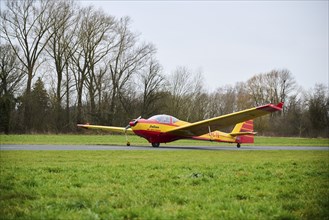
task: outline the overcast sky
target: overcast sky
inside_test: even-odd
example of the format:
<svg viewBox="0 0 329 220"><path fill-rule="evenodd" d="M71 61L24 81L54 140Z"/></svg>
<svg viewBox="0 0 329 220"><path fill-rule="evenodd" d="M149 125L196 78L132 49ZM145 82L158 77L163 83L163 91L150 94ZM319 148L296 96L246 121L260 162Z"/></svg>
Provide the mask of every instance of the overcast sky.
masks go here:
<svg viewBox="0 0 329 220"><path fill-rule="evenodd" d="M234 85L237 81L245 81L257 73L269 72L273 69L280 69L285 68L291 71L298 84L307 89L311 88L317 83L323 83L329 86L328 53L328 21L329 1L209 1L111 1L107 0L99 1L91 1L83 0L79 2L83 6L92 5L97 9L101 9L110 15L117 17L129 16L132 20L131 29L140 34L140 40L152 43L157 47L157 58L163 67L165 75L171 73L179 66L187 66L192 72L202 71L205 79L205 85L209 90L213 90L220 86L228 84ZM0 0L2 7L4 2Z"/></svg>
<svg viewBox="0 0 329 220"><path fill-rule="evenodd" d="M83 5L93 5L97 8L101 8L109 14L117 17L128 16L132 18L132 29L140 34L141 40L153 43L157 48L157 58L162 65L166 74L170 73L178 66L185 66L195 72L202 70L207 87L211 90L227 84L234 84L239 81L245 81L257 73L263 73L275 69L285 68L291 71L298 83L306 89L313 87L317 83L324 83L328 86L328 1L87 1L79 2Z"/></svg>

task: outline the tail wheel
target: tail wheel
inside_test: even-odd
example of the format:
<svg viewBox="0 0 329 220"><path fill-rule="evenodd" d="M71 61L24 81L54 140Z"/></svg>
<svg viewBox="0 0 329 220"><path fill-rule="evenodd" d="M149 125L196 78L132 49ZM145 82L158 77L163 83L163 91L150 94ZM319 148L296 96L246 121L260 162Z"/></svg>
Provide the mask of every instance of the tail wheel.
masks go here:
<svg viewBox="0 0 329 220"><path fill-rule="evenodd" d="M160 143L152 143L152 147L156 147L156 148L160 146Z"/></svg>
<svg viewBox="0 0 329 220"><path fill-rule="evenodd" d="M237 148L240 148L241 147L240 143L237 143Z"/></svg>

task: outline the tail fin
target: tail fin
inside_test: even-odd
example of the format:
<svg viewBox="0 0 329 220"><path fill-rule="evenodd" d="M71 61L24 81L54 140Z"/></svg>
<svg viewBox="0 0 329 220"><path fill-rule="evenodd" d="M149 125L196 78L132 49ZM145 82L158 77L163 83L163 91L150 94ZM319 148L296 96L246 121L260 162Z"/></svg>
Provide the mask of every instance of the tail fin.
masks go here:
<svg viewBox="0 0 329 220"><path fill-rule="evenodd" d="M248 120L250 121L247 121L237 124L236 125L230 134L232 136L236 137L236 142L241 143L254 143L254 136L256 133L257 132L253 132L253 120Z"/></svg>

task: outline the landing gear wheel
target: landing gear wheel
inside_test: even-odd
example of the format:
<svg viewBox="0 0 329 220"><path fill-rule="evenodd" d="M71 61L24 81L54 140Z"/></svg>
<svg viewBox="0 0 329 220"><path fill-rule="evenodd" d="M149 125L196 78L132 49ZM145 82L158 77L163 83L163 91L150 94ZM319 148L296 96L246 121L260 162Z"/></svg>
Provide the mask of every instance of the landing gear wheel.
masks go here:
<svg viewBox="0 0 329 220"><path fill-rule="evenodd" d="M127 142L126 145L129 146L130 146L130 142Z"/></svg>
<svg viewBox="0 0 329 220"><path fill-rule="evenodd" d="M237 148L240 148L241 147L240 143L237 143Z"/></svg>
<svg viewBox="0 0 329 220"><path fill-rule="evenodd" d="M156 148L160 146L160 143L152 143L152 147L155 147Z"/></svg>

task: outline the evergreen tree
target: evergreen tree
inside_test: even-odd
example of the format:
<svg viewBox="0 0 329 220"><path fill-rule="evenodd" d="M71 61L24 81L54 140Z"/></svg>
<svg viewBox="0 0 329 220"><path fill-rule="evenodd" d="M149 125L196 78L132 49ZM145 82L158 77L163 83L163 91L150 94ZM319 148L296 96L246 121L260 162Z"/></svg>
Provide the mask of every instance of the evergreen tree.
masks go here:
<svg viewBox="0 0 329 220"><path fill-rule="evenodd" d="M50 121L51 121L49 116L50 110L50 101L49 96L44 86L44 84L40 77L39 77L37 81L35 83L33 87L33 89L31 93L31 97L32 103L30 103L32 108L31 107L32 112L31 117L31 130L37 132L46 132L49 127Z"/></svg>

